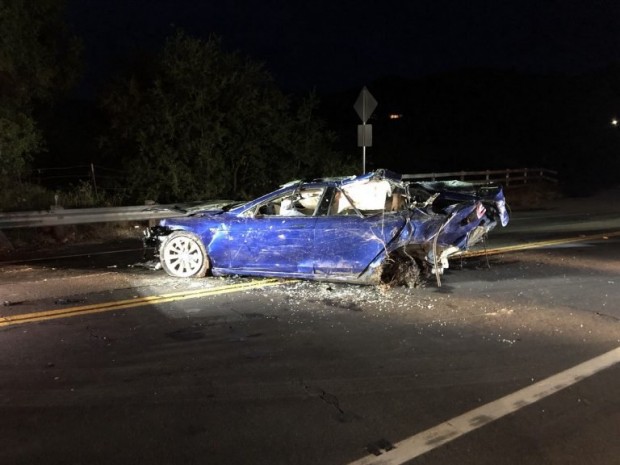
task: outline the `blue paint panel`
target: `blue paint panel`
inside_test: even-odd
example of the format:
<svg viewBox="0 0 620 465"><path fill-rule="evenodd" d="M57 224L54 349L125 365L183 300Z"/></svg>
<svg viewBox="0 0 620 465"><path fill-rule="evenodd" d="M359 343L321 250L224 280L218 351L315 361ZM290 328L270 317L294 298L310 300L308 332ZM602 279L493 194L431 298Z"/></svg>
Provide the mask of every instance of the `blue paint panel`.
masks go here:
<svg viewBox="0 0 620 465"><path fill-rule="evenodd" d="M381 214L363 218L358 216L328 216L317 218L314 249L315 273L326 275L337 275L341 274L358 275L363 272L374 258L387 251L393 238L400 232L406 221L404 217L395 213L385 215Z"/></svg>
<svg viewBox="0 0 620 465"><path fill-rule="evenodd" d="M312 263L311 259L314 236L314 224L316 220L314 217L283 217L274 216L246 219L242 221L232 221L229 226L227 246L231 257L229 268L233 269L253 271L264 271L271 270L290 273L300 272L305 273L312 271Z"/></svg>

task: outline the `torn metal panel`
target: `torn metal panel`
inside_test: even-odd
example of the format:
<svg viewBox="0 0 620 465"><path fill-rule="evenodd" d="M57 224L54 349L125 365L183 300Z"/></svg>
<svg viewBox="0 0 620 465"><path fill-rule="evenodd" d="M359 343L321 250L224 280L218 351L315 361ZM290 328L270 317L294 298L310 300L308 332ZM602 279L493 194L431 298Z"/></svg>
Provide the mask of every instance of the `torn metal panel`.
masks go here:
<svg viewBox="0 0 620 465"><path fill-rule="evenodd" d="M382 282L416 283L425 270L432 270L439 275L448 265L449 256L473 246L498 224L504 226L509 222L503 192L498 186L477 187L445 183L404 183L398 174L382 170L360 176L320 179L309 182L294 181L273 192L247 203L227 205L222 208L192 211L182 218L166 219L146 231L145 245L157 248L163 269L174 276L192 276L192 265L197 276L206 271L216 276L231 274L284 277L375 284Z"/></svg>

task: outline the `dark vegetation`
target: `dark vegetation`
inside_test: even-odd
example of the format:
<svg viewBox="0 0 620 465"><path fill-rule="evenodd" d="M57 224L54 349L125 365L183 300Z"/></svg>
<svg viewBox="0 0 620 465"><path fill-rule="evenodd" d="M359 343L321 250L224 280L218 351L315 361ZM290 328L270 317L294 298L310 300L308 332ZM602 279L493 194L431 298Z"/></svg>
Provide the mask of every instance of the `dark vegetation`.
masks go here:
<svg viewBox="0 0 620 465"><path fill-rule="evenodd" d="M81 48L79 38L72 37L64 21L62 0L10 0L0 3L0 187L0 211L47 208L56 201L67 207L142 203L147 199L164 202L220 198L247 198L267 192L279 184L297 178L355 174L361 170L361 149L356 146L356 127L360 122L352 106L361 88L330 95L285 95L265 67L240 53L224 50L219 38L199 39L178 31L171 35L159 52L133 54L122 69L109 78L95 97L78 100L74 91L79 82ZM558 170L565 193L580 194L615 182L620 166L620 132L610 123L620 110L620 65L583 75L528 75L508 70L472 69L415 79L385 78L366 85L380 103L372 118L374 146L367 150L367 169L384 167L402 173L531 167L543 167Z"/></svg>

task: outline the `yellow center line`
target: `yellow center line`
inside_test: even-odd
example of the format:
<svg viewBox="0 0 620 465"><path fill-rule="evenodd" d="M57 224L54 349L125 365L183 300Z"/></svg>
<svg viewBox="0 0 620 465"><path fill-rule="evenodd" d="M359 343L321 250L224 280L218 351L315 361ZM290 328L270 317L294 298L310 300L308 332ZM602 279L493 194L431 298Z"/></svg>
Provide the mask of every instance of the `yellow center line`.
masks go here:
<svg viewBox="0 0 620 465"><path fill-rule="evenodd" d="M203 289L183 291L161 295L147 296L135 299L131 299L52 310L9 316L0 316L0 327L48 320L118 310L190 299L208 296L237 292L252 289L278 285L283 282L276 279L266 279L268 280L255 281L208 289Z"/></svg>
<svg viewBox="0 0 620 465"><path fill-rule="evenodd" d="M620 236L620 231L615 232L601 233L574 237L533 242L523 244L500 247L485 250L467 251L456 255L466 258L504 253L526 250L551 246L580 242L595 240L607 239L611 237L615 237Z"/></svg>

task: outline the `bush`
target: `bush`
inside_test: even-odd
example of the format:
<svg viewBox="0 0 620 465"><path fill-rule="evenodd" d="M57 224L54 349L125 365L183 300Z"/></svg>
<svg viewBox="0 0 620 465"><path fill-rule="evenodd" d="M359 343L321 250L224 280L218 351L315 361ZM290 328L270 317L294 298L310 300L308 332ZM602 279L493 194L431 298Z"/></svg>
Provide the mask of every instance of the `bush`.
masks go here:
<svg viewBox="0 0 620 465"><path fill-rule="evenodd" d="M36 184L26 183L12 183L6 179L0 181L0 212L28 211L47 210L56 205L66 208L89 208L122 205L122 195L100 190L96 192L92 184L87 181L81 181L76 185L71 185L65 190L50 190Z"/></svg>
<svg viewBox="0 0 620 465"><path fill-rule="evenodd" d="M16 211L45 210L49 209L50 205L54 205L54 194L42 187L34 184L22 183L11 183L10 180L0 180L0 211L5 212Z"/></svg>

